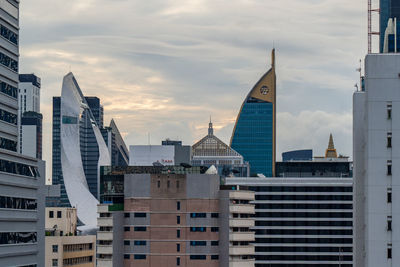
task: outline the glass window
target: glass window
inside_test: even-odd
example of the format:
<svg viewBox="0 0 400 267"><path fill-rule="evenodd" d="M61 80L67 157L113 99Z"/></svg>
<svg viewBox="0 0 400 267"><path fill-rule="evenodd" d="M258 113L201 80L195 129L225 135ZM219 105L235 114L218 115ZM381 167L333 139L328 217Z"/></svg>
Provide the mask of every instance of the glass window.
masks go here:
<svg viewBox="0 0 400 267"><path fill-rule="evenodd" d="M0 25L0 30L1 36L5 38L11 42L16 45L18 45L18 34L12 31L7 27L3 25Z"/></svg>
<svg viewBox="0 0 400 267"><path fill-rule="evenodd" d="M180 201L177 201L177 210L180 210L181 206L180 203L181 205Z"/></svg>
<svg viewBox="0 0 400 267"><path fill-rule="evenodd" d="M211 232L219 232L219 227L211 227Z"/></svg>
<svg viewBox="0 0 400 267"><path fill-rule="evenodd" d="M180 229L177 229L177 232L176 237L179 238L180 238L181 234L181 233Z"/></svg>
<svg viewBox="0 0 400 267"><path fill-rule="evenodd" d="M135 228L134 226L134 231L145 231L148 229L146 227L142 226L140 227L136 226Z"/></svg>
<svg viewBox="0 0 400 267"><path fill-rule="evenodd" d="M128 254L124 254L124 259L130 259L130 255Z"/></svg>
<svg viewBox="0 0 400 267"><path fill-rule="evenodd" d="M177 224L180 224L181 223L180 218L180 216L177 216Z"/></svg>
<svg viewBox="0 0 400 267"><path fill-rule="evenodd" d="M16 87L9 85L9 84L2 81L0 81L0 92L1 92L10 96L17 99L18 97L18 89Z"/></svg>
<svg viewBox="0 0 400 267"><path fill-rule="evenodd" d="M180 243L176 244L177 252L180 252L180 244L178 244Z"/></svg>
<svg viewBox="0 0 400 267"><path fill-rule="evenodd" d="M190 255L190 260L206 260L206 255Z"/></svg>
<svg viewBox="0 0 400 267"><path fill-rule="evenodd" d="M49 218L54 218L54 211L49 211Z"/></svg>
<svg viewBox="0 0 400 267"><path fill-rule="evenodd" d="M134 243L135 246L145 246L147 242L146 240L135 240Z"/></svg>
<svg viewBox="0 0 400 267"><path fill-rule="evenodd" d="M125 246L129 246L130 245L130 241L128 240L124 240L124 244Z"/></svg>
<svg viewBox="0 0 400 267"><path fill-rule="evenodd" d="M146 259L146 255L144 254L135 254L134 257L135 260L142 260Z"/></svg>
<svg viewBox="0 0 400 267"><path fill-rule="evenodd" d="M219 255L211 255L211 260L218 260L219 259Z"/></svg>
<svg viewBox="0 0 400 267"><path fill-rule="evenodd" d="M124 230L125 232L130 231L130 227L124 227Z"/></svg>
<svg viewBox="0 0 400 267"><path fill-rule="evenodd" d="M62 218L62 211L57 211L57 218Z"/></svg>
<svg viewBox="0 0 400 267"><path fill-rule="evenodd" d="M58 245L52 245L52 249L53 253L57 253L58 251Z"/></svg>
<svg viewBox="0 0 400 267"><path fill-rule="evenodd" d="M206 218L206 213L191 213L190 216L192 218Z"/></svg>
<svg viewBox="0 0 400 267"><path fill-rule="evenodd" d="M180 257L177 257L176 260L176 265L179 266L180 266Z"/></svg>
<svg viewBox="0 0 400 267"><path fill-rule="evenodd" d="M54 267L58 266L58 259L52 259L52 266Z"/></svg>
<svg viewBox="0 0 400 267"><path fill-rule="evenodd" d="M134 217L140 217L141 218L146 217L146 213L140 213L136 212L135 214L134 212Z"/></svg>

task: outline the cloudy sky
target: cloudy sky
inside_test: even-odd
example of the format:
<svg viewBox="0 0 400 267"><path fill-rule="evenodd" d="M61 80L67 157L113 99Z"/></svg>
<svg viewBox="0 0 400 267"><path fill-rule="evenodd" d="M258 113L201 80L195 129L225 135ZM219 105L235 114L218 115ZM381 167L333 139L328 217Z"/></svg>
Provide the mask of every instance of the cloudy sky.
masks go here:
<svg viewBox="0 0 400 267"><path fill-rule="evenodd" d="M213 121L217 136L228 143L240 105L250 89L270 66L270 51L274 45L277 51L277 75L278 85L277 108L277 150L279 160L281 152L293 149L314 148L314 155L322 155L327 145L329 133L333 133L338 153L351 156L352 147L352 94L359 75L355 70L366 52L366 3L362 0L175 0L27 0L21 2L20 19L20 73L34 73L42 78L41 109L44 116L44 158L51 167L51 130L52 96L60 96L63 76L71 70L75 75L85 95L99 97L104 105L106 125L114 117L125 138L126 144L147 144L149 135L151 144L158 144L165 138L180 139L186 144L192 144L206 134L210 114Z"/></svg>

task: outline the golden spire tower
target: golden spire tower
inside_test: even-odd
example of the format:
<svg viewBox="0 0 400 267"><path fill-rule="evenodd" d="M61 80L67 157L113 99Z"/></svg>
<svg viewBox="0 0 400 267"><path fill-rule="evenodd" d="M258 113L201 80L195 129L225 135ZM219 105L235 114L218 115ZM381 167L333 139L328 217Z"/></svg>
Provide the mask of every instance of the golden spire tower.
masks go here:
<svg viewBox="0 0 400 267"><path fill-rule="evenodd" d="M326 149L325 156L327 158L337 158L338 156L337 157L337 152L334 146L333 137L331 133L329 139L328 148Z"/></svg>

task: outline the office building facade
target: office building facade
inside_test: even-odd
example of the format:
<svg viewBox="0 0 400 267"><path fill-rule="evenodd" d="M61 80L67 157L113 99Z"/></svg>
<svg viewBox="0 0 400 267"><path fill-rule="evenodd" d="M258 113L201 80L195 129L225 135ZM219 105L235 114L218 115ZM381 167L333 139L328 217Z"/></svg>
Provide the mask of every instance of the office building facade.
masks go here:
<svg viewBox="0 0 400 267"><path fill-rule="evenodd" d="M202 174L199 167L185 168L181 166L132 167L124 168L104 167L102 173L102 191L101 203L98 207L99 216L98 221L99 230L98 237L97 263L99 267L120 266L216 266L248 267L254 266L254 247L249 243L254 241L254 233L248 229L254 225L254 206L248 202L254 200L254 193L237 187L220 188L220 176Z"/></svg>
<svg viewBox="0 0 400 267"><path fill-rule="evenodd" d="M353 180L348 178L321 178L317 177L309 178L225 178L226 185L233 185L246 186L250 190L255 192L255 219L255 226L251 228L255 233L255 267L286 266L337 266L348 267L353 266Z"/></svg>
<svg viewBox="0 0 400 267"><path fill-rule="evenodd" d="M276 147L276 84L275 61L275 49L272 52L272 65L270 70L264 74L248 94L243 103L238 114L231 138L230 146L236 151L244 157L244 160L249 162L252 174L262 174L269 177L275 175Z"/></svg>
<svg viewBox="0 0 400 267"><path fill-rule="evenodd" d="M0 0L0 115L0 237L0 266L22 266L31 267L44 265L44 207L42 207L44 192L40 191L44 188L45 167L44 162L17 153L18 133L18 78L19 42L19 0Z"/></svg>
<svg viewBox="0 0 400 267"><path fill-rule="evenodd" d="M396 54L368 54L365 59L365 90L354 92L353 101L353 137L355 192L355 202L356 206L355 217L355 249L356 253L355 262L357 267L388 266L395 266L400 265L400 238L400 208L399 204L400 192L399 172L400 156L399 142L400 131L398 127L399 123L400 96L397 91L400 85L399 75L400 55Z"/></svg>
<svg viewBox="0 0 400 267"><path fill-rule="evenodd" d="M400 35L399 36L400 27L399 29L400 23L400 1L396 0L379 0L379 6L380 14L379 12L380 20L380 40L379 38L380 46L380 53L387 53L400 52L400 43L399 39Z"/></svg>
<svg viewBox="0 0 400 267"><path fill-rule="evenodd" d="M76 82L75 91L79 88L79 93L86 103L79 121L79 149L75 152L80 154L81 161L83 168L84 176L90 193L97 199L99 191L99 185L98 181L99 177L98 168L99 170L100 151L99 146L103 147L103 142L108 151L112 166L124 166L128 165L129 159L129 154L126 146L114 120L113 119L108 127L104 127L104 111L99 98L95 97L84 97L79 87ZM53 146L52 153L53 185L61 184L61 195L59 205L65 207L70 207L71 205L65 186L64 176L62 169L61 150L62 146L61 137L63 132L61 129L63 124L61 120L61 111L62 97L53 97ZM93 124L93 120L95 123L95 128L99 129L102 140L97 136ZM72 80L70 84L75 84Z"/></svg>

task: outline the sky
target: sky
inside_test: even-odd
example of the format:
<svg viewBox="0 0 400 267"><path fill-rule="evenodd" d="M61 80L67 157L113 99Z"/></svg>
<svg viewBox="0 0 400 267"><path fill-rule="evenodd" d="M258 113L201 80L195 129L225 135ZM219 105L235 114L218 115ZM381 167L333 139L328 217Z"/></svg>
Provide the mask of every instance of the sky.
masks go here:
<svg viewBox="0 0 400 267"><path fill-rule="evenodd" d="M367 51L367 20L366 1L330 0L129 0L27 0L20 3L20 73L34 73L42 79L41 96L41 111L44 116L43 134L44 158L47 162L47 178L51 179L51 163L52 97L61 95L62 77L72 70L85 96L98 96L104 108L106 126L114 117L127 145L144 144L158 145L165 138L182 140L184 144L191 145L207 134L208 123L211 115L216 135L228 144L237 115L244 98L258 80L270 67L270 55L272 47L276 48L277 85L277 160L281 159L281 153L290 150L310 148L314 150L314 155L323 155L328 144L329 134L332 133L339 154L352 156L352 95L359 80L359 74L356 70Z"/></svg>

